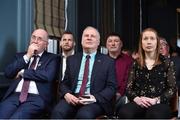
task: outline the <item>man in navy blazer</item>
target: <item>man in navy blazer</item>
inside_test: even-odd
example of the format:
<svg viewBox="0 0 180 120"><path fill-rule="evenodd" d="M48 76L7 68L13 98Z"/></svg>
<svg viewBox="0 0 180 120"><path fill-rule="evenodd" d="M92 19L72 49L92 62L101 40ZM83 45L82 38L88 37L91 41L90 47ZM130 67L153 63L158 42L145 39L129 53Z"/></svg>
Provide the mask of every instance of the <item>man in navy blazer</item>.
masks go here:
<svg viewBox="0 0 180 120"><path fill-rule="evenodd" d="M67 63L64 80L61 82L60 86L60 90L61 98L59 102L52 112L51 118L61 119L65 118L88 119L93 119L103 114L112 112L112 100L116 92L116 82L115 73L114 60L107 56L99 53L97 51L100 41L100 35L97 29L93 28L95 27L88 26L83 32L82 38L82 42L81 42L83 50L83 53L78 53L74 55L67 58ZM78 93L80 92L83 79L83 75L85 67L86 55L90 55L88 78L87 80L85 92L83 96L82 96Z"/></svg>
<svg viewBox="0 0 180 120"><path fill-rule="evenodd" d="M59 58L57 55L50 53L46 52L45 50L48 44L48 34L45 30L41 29L37 29L32 33L31 38L30 44L26 53L17 53L13 61L6 67L5 71L5 75L7 78L14 79L3 99L1 103L0 104L0 118L3 119L14 119L12 118L20 119L24 119L37 118L41 115L43 111L49 108L52 101L52 92L53 82L56 78L58 74ZM30 81L27 98L24 102L20 101L19 97L21 93L22 88L24 81ZM34 55L38 55L37 61L35 65L35 68L30 68L30 66L34 58L35 60Z"/></svg>

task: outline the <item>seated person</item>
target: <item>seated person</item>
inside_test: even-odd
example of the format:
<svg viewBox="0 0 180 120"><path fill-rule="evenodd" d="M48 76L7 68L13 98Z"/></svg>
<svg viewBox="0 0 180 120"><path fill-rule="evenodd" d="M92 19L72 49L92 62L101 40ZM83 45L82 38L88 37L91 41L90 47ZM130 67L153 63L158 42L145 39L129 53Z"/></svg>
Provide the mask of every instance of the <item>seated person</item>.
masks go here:
<svg viewBox="0 0 180 120"><path fill-rule="evenodd" d="M160 43L157 31L151 28L146 28L141 34L139 44L139 58L134 62L128 79L127 92L127 96L130 101L130 102L121 107L119 111L118 112L118 117L121 118L131 119L135 118L138 119L142 118L151 119L170 119L171 117L171 110L169 105L170 101L170 100L175 93L176 91L176 80L175 76L174 63L168 58L163 56L159 54L160 47Z"/></svg>
<svg viewBox="0 0 180 120"><path fill-rule="evenodd" d="M54 54L46 52L45 49L47 48L48 42L48 34L45 30L41 29L37 29L32 33L31 38L30 44L28 48L27 52L21 53L17 53L13 61L9 64L5 70L5 75L7 78L14 79L3 99L1 103L0 104L0 118L3 119L24 119L39 118L39 117L46 109L50 110L50 106L52 101L52 88L53 80L55 80L58 74L58 70L59 62L60 60L58 56Z"/></svg>
<svg viewBox="0 0 180 120"><path fill-rule="evenodd" d="M59 50L60 48L62 52L61 55L61 69L60 67L61 71L60 76L60 80L63 80L64 76L64 74L66 67L66 60L68 56L74 55L75 51L74 52L75 44L75 40L73 34L70 32L67 31L63 33L61 40L59 43Z"/></svg>
<svg viewBox="0 0 180 120"><path fill-rule="evenodd" d="M123 42L120 38L120 35L116 33L111 33L107 36L106 43L106 47L108 50L108 55L114 59L115 61L116 77L117 81L117 85L118 89L116 94L116 98L115 113L124 103L125 105L126 100L125 91L126 89L128 76L129 70L131 66L133 61L132 57L122 52Z"/></svg>
<svg viewBox="0 0 180 120"><path fill-rule="evenodd" d="M106 114L112 113L112 104L111 99L115 96L116 88L115 69L114 64L114 60L108 56L97 52L98 47L100 43L100 35L98 31L94 27L88 26L83 32L81 45L82 43L83 53L78 53L67 58L67 65L64 78L60 85L60 92L61 98L59 102L52 112L51 118L60 119L68 119L66 118L73 119L73 118L80 119L94 119L99 116L108 113Z"/></svg>

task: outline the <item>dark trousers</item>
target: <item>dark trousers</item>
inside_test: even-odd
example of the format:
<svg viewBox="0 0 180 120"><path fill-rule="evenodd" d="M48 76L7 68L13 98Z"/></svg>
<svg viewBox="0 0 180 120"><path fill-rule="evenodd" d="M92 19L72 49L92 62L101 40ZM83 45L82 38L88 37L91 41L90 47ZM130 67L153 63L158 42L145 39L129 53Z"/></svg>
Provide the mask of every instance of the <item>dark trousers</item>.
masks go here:
<svg viewBox="0 0 180 120"><path fill-rule="evenodd" d="M90 104L86 105L82 105L74 106L67 103L65 99L61 99L58 104L57 104L52 112L51 117L51 118L56 119L68 119L66 118L70 119L74 118L81 119L94 119L99 116L103 114L104 114L104 110L101 108L99 104L95 103Z"/></svg>
<svg viewBox="0 0 180 120"><path fill-rule="evenodd" d="M134 102L129 102L131 103L128 103L121 107L118 112L118 118L127 119L134 119L132 118L139 119L143 118L152 119L170 119L171 115L171 113L170 108L168 104L160 104L152 105L151 107L147 108L143 108L138 105Z"/></svg>
<svg viewBox="0 0 180 120"><path fill-rule="evenodd" d="M38 118L40 114L41 114L45 107L45 104L41 97L39 95L29 94L28 93L28 97L27 99L24 103L20 103L19 100L19 94L21 93L15 93L13 94L6 99L0 103L0 119L23 119Z"/></svg>

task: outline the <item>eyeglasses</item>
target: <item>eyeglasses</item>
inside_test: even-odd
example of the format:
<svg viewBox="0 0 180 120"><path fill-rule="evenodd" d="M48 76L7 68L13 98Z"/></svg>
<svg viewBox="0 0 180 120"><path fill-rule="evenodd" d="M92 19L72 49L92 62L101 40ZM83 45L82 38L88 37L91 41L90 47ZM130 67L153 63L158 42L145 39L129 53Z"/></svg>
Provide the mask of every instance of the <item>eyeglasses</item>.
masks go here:
<svg viewBox="0 0 180 120"><path fill-rule="evenodd" d="M33 35L31 37L31 40L36 41L34 40L41 41L47 41L41 37Z"/></svg>

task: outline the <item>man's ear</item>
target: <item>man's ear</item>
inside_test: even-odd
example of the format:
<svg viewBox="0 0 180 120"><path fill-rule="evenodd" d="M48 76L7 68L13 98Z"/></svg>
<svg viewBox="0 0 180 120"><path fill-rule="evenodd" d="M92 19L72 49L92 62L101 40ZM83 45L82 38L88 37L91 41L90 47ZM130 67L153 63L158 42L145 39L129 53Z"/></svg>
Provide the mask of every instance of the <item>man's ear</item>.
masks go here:
<svg viewBox="0 0 180 120"><path fill-rule="evenodd" d="M98 47L100 44L100 40L98 40Z"/></svg>

